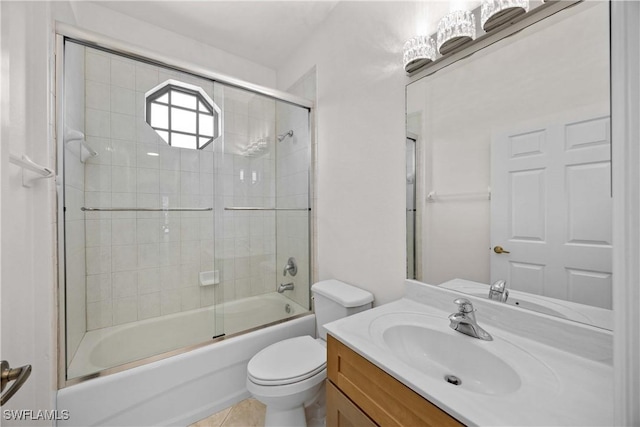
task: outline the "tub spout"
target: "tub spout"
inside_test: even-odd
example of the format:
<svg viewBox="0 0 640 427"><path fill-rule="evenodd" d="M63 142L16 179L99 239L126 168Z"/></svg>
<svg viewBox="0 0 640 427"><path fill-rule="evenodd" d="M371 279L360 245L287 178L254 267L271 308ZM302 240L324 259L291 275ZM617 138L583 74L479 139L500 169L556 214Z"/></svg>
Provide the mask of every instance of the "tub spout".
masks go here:
<svg viewBox="0 0 640 427"><path fill-rule="evenodd" d="M278 293L282 293L286 290L293 290L294 288L294 284L292 281L291 283L283 284L281 283L278 288L277 291Z"/></svg>

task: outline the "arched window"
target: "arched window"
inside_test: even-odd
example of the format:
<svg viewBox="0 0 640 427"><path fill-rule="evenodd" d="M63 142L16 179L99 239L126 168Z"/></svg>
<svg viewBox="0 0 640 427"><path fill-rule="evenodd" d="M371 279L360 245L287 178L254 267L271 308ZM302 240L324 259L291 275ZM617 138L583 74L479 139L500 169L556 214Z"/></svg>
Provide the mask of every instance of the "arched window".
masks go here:
<svg viewBox="0 0 640 427"><path fill-rule="evenodd" d="M174 80L168 80L146 93L145 113L146 121L161 137L168 144L174 147L194 149L202 149L219 136L220 128L220 109L206 93L202 88Z"/></svg>

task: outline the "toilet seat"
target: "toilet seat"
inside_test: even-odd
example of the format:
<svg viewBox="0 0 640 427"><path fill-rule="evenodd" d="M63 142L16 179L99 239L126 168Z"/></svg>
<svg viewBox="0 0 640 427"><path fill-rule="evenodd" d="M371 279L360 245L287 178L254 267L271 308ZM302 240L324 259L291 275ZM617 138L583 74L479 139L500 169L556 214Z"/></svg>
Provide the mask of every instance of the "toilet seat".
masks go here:
<svg viewBox="0 0 640 427"><path fill-rule="evenodd" d="M255 384L270 386L286 385L301 382L326 370L326 348L310 336L303 336L284 340L271 345L257 353L250 361L247 368L249 380Z"/></svg>

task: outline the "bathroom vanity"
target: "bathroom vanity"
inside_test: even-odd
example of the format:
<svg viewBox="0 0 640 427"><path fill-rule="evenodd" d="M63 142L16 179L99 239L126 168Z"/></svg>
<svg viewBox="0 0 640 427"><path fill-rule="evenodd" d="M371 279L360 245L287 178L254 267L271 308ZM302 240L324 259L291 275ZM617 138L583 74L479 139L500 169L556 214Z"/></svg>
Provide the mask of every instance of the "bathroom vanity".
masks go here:
<svg viewBox="0 0 640 427"><path fill-rule="evenodd" d="M536 426L543 425L613 425L613 389L611 355L611 332L605 330L468 296L477 312L477 321L493 338L490 342L473 338L450 328L448 316L457 310L453 301L460 295L450 290L407 280L405 298L326 325L330 335L328 341L327 426L350 425L364 426L371 425L425 426L486 425Z"/></svg>

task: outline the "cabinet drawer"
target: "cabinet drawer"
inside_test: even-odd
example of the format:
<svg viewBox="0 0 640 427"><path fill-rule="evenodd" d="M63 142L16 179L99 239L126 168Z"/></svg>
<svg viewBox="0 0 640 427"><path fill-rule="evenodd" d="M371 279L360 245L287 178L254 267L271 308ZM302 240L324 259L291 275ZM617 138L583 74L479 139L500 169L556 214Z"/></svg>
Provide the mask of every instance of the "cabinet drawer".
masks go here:
<svg viewBox="0 0 640 427"><path fill-rule="evenodd" d="M327 370L330 381L377 424L385 426L430 426L439 427L463 425L415 392L328 334L327 338L328 348Z"/></svg>
<svg viewBox="0 0 640 427"><path fill-rule="evenodd" d="M377 427L377 425L330 382L329 380L326 384L327 400L326 426L330 427Z"/></svg>

